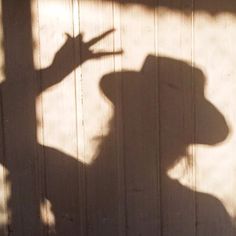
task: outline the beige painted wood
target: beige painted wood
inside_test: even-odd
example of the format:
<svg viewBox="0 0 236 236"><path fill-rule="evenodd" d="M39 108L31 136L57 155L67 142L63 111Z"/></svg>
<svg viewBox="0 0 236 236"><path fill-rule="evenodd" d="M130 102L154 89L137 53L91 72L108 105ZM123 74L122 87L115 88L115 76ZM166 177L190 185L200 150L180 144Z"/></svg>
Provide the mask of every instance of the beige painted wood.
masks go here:
<svg viewBox="0 0 236 236"><path fill-rule="evenodd" d="M2 1L2 23L3 29L2 60L5 64L0 86L0 235L90 235L160 235L164 236L181 235L199 235L232 236L236 234L231 220L236 215L235 186L235 98L235 23L235 16L218 9L229 9L219 0L211 7L208 1L151 1L55 0L29 0L22 2ZM122 48L124 53L115 53Z"/></svg>
<svg viewBox="0 0 236 236"><path fill-rule="evenodd" d="M120 131L116 128L121 124L118 124L114 112L113 104L106 99L100 87L100 80L103 75L114 71L115 65L113 56L108 56L95 60L91 59L82 65L83 109L85 144L84 158L86 165L86 194L87 198L86 207L87 213L86 217L87 235L124 235L125 230L124 219L123 175L121 163L122 161L122 146L120 138ZM81 32L84 32L84 40L87 41L109 30L114 28L114 18L115 10L112 3L106 4L102 1L80 1L79 7ZM114 31L102 39L93 46L94 52L99 51L109 51L113 52L115 50L114 43L117 32ZM88 57L87 53L81 47L81 59ZM114 86L114 95L119 99L119 91L115 91L118 84Z"/></svg>
<svg viewBox="0 0 236 236"><path fill-rule="evenodd" d="M3 124L3 120L2 103L0 106L0 122L1 120L0 127L0 151L0 162L3 163L0 167L0 204L1 208L0 213L0 234L4 236L8 235L7 234L7 230L8 216L6 204L7 194L6 189L7 185L5 175L6 177L6 169L4 168L5 160L5 152L4 137ZM0 98L2 102L2 97L1 97ZM0 91L0 97L1 96L1 92Z"/></svg>
<svg viewBox="0 0 236 236"><path fill-rule="evenodd" d="M235 235L235 229L229 214L233 209L233 199L235 195L235 184L234 180L235 170L234 166L235 161L233 147L235 147L234 128L233 128L235 109L235 85L235 73L233 68L235 68L235 63L233 59L235 52L233 44L235 40L235 30L232 28L235 23L235 17L223 11L214 20L210 21L208 17L199 13L195 13L195 61L204 69L205 83L204 85L205 95L214 108L210 111L204 110L200 110L204 103L199 99L197 99L196 110L196 138L201 139L203 135L205 140L212 147L208 149L197 145L196 150L196 187L204 192L208 194L196 198L197 202L196 206L197 214L197 235ZM219 9L224 7L224 3L216 0L215 4ZM196 1L196 8L205 5L205 1ZM231 1L229 4L232 10L236 6L235 2ZM212 5L208 5L208 10L212 9ZM213 117L213 109L217 109L216 110ZM211 31L207 30L211 27ZM206 168L208 174L206 175ZM205 121L203 122L203 116Z"/></svg>
<svg viewBox="0 0 236 236"><path fill-rule="evenodd" d="M196 214L195 209L195 192L190 190L168 175L168 171L182 158L182 167L189 183L194 186L195 180L193 170L194 161L193 156L193 150L188 150L188 145L194 142L194 84L193 73L196 69L192 66L192 53L193 41L191 16L193 9L191 1L187 3L184 1L178 1L177 4L182 10L179 14L163 9L157 10L157 45L159 54L157 59L158 73L158 82L159 88L158 92L159 120L159 124L160 144L159 148L160 166L160 182L161 200L160 204L161 210L161 227L162 235L195 235ZM179 58L171 55L163 55L163 50L167 47L173 55L177 54ZM167 39L168 34L170 38L173 33L173 41ZM172 5L171 1L167 1L166 5ZM186 57L186 62L180 59ZM189 18L184 17L187 14Z"/></svg>
<svg viewBox="0 0 236 236"><path fill-rule="evenodd" d="M6 174L6 169L4 168L4 164L1 164L0 167L0 209L1 207L0 214L0 234L6 236L7 234L7 229L8 217L6 200L7 198L7 194L6 189L7 185L5 177L7 173ZM2 93L0 88L0 161L1 163L5 163L5 153L4 136L5 138L4 131L4 124L3 120L4 120L3 112L3 108ZM2 47L0 50L0 67L3 68L4 64L4 51ZM1 68L0 73L0 84L3 83L3 82L5 78L3 70ZM0 21L1 22L0 31L0 39L2 43L3 41L3 32L2 21ZM2 17L2 10L0 6L0 14Z"/></svg>
<svg viewBox="0 0 236 236"><path fill-rule="evenodd" d="M9 184L9 197L6 201L8 213L8 220L7 233L13 235L41 235L42 231L38 206L40 195L40 187L38 181L37 168L38 158L36 134L35 100L38 88L37 75L33 63L33 47L31 25L31 2L27 1L15 3L10 1L2 3L3 44L5 68L4 66L5 77L5 81L1 83L1 98L3 117L2 123L4 130L4 145L5 155L3 164L7 173L6 177Z"/></svg>
<svg viewBox="0 0 236 236"><path fill-rule="evenodd" d="M158 172L158 156L157 107L156 101L157 93L157 73L155 61L156 46L155 37L155 13L154 9L148 13L150 17L146 17L147 11L142 7L127 7L123 6L121 9L121 45L124 52L122 56L122 71L118 74L121 81L122 104L122 116L124 151L124 155L126 199L126 213L127 235L160 235L159 193ZM107 81L112 80L115 75L111 75L107 77ZM152 60L154 57L154 64Z"/></svg>
<svg viewBox="0 0 236 236"><path fill-rule="evenodd" d="M83 99L83 78L81 69L81 65L74 70L75 74L75 91L76 107L77 141L77 154L79 165L78 165L79 197L79 203L80 224L79 235L86 235L87 230L86 207L86 203L87 199L86 190L86 165L84 165L85 161L85 135L84 122ZM80 1L73 0L73 32L74 36L81 34L80 29ZM75 61L78 62L82 60L81 55L82 45L77 43L74 46L75 54L74 52Z"/></svg>
<svg viewBox="0 0 236 236"><path fill-rule="evenodd" d="M41 97L41 103L42 117L43 122L38 130L42 132L43 139L39 140L44 150L44 165L43 167L45 195L40 208L44 208L45 220L48 227L48 235L56 235L78 235L80 232L80 212L79 175L78 171L81 164L77 158L77 127L75 77L74 69L78 66L75 57L75 45L79 43L79 38L74 35L73 28L73 1L53 1L51 2L40 0L38 2L39 26L40 54L40 68L41 90L39 94Z"/></svg>

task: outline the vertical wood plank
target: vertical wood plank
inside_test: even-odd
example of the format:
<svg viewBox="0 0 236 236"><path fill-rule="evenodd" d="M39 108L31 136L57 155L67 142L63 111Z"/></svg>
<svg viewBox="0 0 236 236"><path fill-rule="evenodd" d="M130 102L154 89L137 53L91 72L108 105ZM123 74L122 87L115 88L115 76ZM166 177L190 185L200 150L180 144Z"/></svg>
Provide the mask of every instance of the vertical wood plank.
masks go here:
<svg viewBox="0 0 236 236"><path fill-rule="evenodd" d="M2 99L1 88L0 90L0 164L1 162L0 169L0 215L0 234L4 236L8 235L7 234L8 217L7 206L7 195L6 188L7 184L6 179L6 170L4 166L5 166L5 154L4 135L4 129L3 114L2 107L3 109Z"/></svg>
<svg viewBox="0 0 236 236"><path fill-rule="evenodd" d="M114 70L114 58L110 56L86 62L82 67L83 98L85 139L85 160L88 164L86 169L87 219L87 235L124 235L124 205L122 171L120 168L121 164L121 147L117 121L113 114L113 109L112 104L107 101L101 91L99 91L99 83L102 76ZM84 32L85 40L86 41L110 29L114 28L116 15L113 3L104 3L104 1L80 1L80 18L81 32ZM104 38L93 47L95 51L114 51L114 34L118 34L114 31L111 35ZM82 58L87 56L82 50ZM120 93L115 88L114 93Z"/></svg>
<svg viewBox="0 0 236 236"><path fill-rule="evenodd" d="M4 130L4 124L3 119L4 121L3 108L3 104L1 86L5 79L3 68L4 66L4 49L2 46L0 49L0 102L0 164L0 209L1 207L0 214L0 234L6 236L7 234L8 215L7 208L7 200L6 185L7 187L6 178L6 170L4 166L6 165L5 161L5 157ZM1 15L0 24L1 24L0 29L0 38L1 46L3 43L3 37L2 16L2 6L0 6L0 17Z"/></svg>
<svg viewBox="0 0 236 236"><path fill-rule="evenodd" d="M79 192L80 226L80 235L87 235L87 219L86 204L87 200L86 189L86 165L84 165L85 161L85 140L84 135L85 137L84 120L83 99L84 95L83 92L82 73L81 66L75 69L75 90L76 108L77 136L77 151L78 161L82 163L78 167ZM80 34L80 0L73 0L73 26L74 36ZM81 49L82 51L81 45L75 44L74 51L75 49L75 61L82 61L81 55L82 55Z"/></svg>
<svg viewBox="0 0 236 236"><path fill-rule="evenodd" d="M44 150L44 152L45 194L44 204L48 215L47 222L49 230L48 235L78 235L81 231L79 184L79 172L81 164L77 158L77 138L76 109L75 76L74 69L76 68L75 55L75 48L76 40L68 38L75 37L74 33L73 18L73 1L57 1L51 2L40 0L38 2L39 13L41 69L39 72L41 76L43 125L41 123L41 129L43 133L43 138L40 142ZM71 35L66 37L65 32Z"/></svg>
<svg viewBox="0 0 236 236"><path fill-rule="evenodd" d="M125 167L124 134L123 110L122 81L122 77L120 73L117 73L122 71L122 58L124 51L122 47L122 39L121 20L121 16L122 8L119 1L118 3L114 2L113 5L113 23L117 33L114 36L114 51L122 50L122 54L114 56L114 70L115 74L114 79L116 80L114 93L115 97L114 106L114 122L116 137L117 166L118 177L118 181L117 186L118 184L119 218L119 235L127 235L127 220L126 197L125 174ZM102 79L100 83L102 83Z"/></svg>
<svg viewBox="0 0 236 236"><path fill-rule="evenodd" d="M126 198L126 215L127 219L126 232L127 235L160 235L159 195L158 176L158 157L157 152L158 150L157 143L158 138L156 117L157 113L156 98L156 79L157 75L156 70L156 60L155 56L148 56L148 54L155 55L155 48L156 44L155 39L155 10L151 8L148 12L142 5L132 6L127 6L123 5L121 13L121 40L124 53L122 57L122 72L120 76L122 83L122 114L124 134L124 154L125 176ZM148 1L147 3L153 4L154 1Z"/></svg>
<svg viewBox="0 0 236 236"><path fill-rule="evenodd" d="M230 200L224 199L234 199L234 189L233 185L234 161L231 163L232 153L230 146L235 146L234 138L230 137L232 130L231 126L232 122L232 114L235 114L234 107L234 87L235 81L231 84L234 79L234 73L235 63L233 59L235 54L234 46L235 38L235 34L233 29L235 26L235 17L223 11L220 14L215 16L214 20L207 15L202 14L198 12L195 13L195 26L194 30L195 36L195 61L204 68L204 73L205 79L202 85L198 84L196 89L200 90L201 85L205 91L205 96L211 104L211 109L204 109L204 101L197 93L196 104L196 139L209 144L210 148L205 148L198 146L196 149L196 186L200 191L204 191L206 194L198 194L196 199L197 221L197 235L235 235L235 227L229 214L232 207L225 208L230 204ZM196 8L204 8L208 11L211 11L213 6L207 1L195 1ZM217 9L222 9L226 6L225 2L215 1L214 6ZM236 6L234 0L228 3L232 10ZM196 73L195 78L199 77ZM211 27L211 31L207 30ZM214 42L211 38L215 38Z"/></svg>
<svg viewBox="0 0 236 236"><path fill-rule="evenodd" d="M36 169L38 160L36 134L35 99L38 89L37 76L34 68L33 59L33 49L31 25L32 16L31 13L31 1L17 2L9 1L2 3L2 18L4 37L4 41L3 46L4 50L5 72L5 80L1 85L2 99L4 118L3 122L5 134L5 167L8 173L7 180L10 186L9 190L10 197L7 203L9 213L8 234L15 235L41 235L41 225L38 205L40 199L38 178Z"/></svg>
<svg viewBox="0 0 236 236"><path fill-rule="evenodd" d="M174 3L182 10L177 14L174 12L163 9L157 10L157 19L161 17L157 24L157 36L158 52L161 53L166 46L166 41L169 42L165 37L173 37L174 41L169 45L168 50L175 54L180 58L185 57L189 63L168 56L164 57L158 56L158 75L159 93L158 102L159 106L160 152L160 166L161 196L162 235L195 235L195 192L188 189L181 184L176 180L170 178L167 173L181 158L184 158L184 168L189 180L190 185L194 186L195 178L194 180L192 152L187 153L188 145L193 142L194 134L194 114L192 64L192 27L191 22L192 2L179 1ZM164 2L171 7L171 1ZM189 16L187 21L185 14ZM158 2L161 6L162 1Z"/></svg>

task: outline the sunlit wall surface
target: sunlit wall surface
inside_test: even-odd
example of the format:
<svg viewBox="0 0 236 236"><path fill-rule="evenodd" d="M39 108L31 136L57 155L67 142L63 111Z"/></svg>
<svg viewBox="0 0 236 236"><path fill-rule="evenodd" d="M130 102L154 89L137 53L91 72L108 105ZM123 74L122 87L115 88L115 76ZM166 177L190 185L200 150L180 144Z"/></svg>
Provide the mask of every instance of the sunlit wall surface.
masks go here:
<svg viewBox="0 0 236 236"><path fill-rule="evenodd" d="M234 58L235 52L234 43L236 35L235 28L236 21L233 13L221 12L217 14L210 14L206 11L191 11L191 4L187 12L164 7L148 8L139 4L120 5L116 3L97 1L82 1L72 7L65 3L54 1L50 3L39 1L40 47L42 67L48 66L51 62L55 53L65 41L65 32L73 35L73 26L78 32L83 32L85 41L101 33L106 30L114 27L116 31L110 36L94 46L94 50L116 50L123 48L124 54L86 62L82 67L77 69L76 80L71 74L61 83L44 92L43 97L45 109L44 127L39 121L38 132L42 132L43 126L45 135L44 145L52 146L76 158L75 141L70 136L75 130L75 113L77 117L77 140L80 153L77 157L79 161L92 165L98 151L101 140L109 133L109 122L113 113L113 107L100 91L99 82L102 76L113 71L127 70L140 71L147 55L151 54L164 56L186 61L202 70L206 77L205 95L219 110L224 116L230 128L230 135L221 143L213 146L207 145L189 145L189 150L194 149L194 164L186 167L185 156L167 173L173 178L178 180L183 185L196 191L208 193L220 200L224 205L233 219L236 213L235 189L236 185L234 175L236 164L234 155L235 141L234 125L235 113L235 66ZM62 109L66 116L60 116ZM77 106L77 110L75 110L75 99Z"/></svg>
<svg viewBox="0 0 236 236"><path fill-rule="evenodd" d="M0 165L0 232L2 235L5 231L4 226L7 225L8 221L7 205L7 201L9 196L9 183L7 180L7 171L1 163ZM1 23L0 30L0 40L1 44L0 49L0 83L1 83L5 80L4 71L4 59L3 40L3 34L2 23L0 19L0 25ZM1 135L0 142L0 150L1 148L0 155L1 162L2 164L3 156L3 144L2 140L3 130L2 123L1 123L0 134ZM0 100L1 104L0 107L1 122L2 122L2 109L1 90L0 92ZM2 10L0 6L0 14L2 17Z"/></svg>
<svg viewBox="0 0 236 236"><path fill-rule="evenodd" d="M236 136L235 132L236 96L235 70L236 13L224 7L224 3L218 2L217 9L223 9L215 11L207 4L204 10L204 3L180 1L174 4L170 1L160 1L159 6L153 1L133 1L123 4L118 1L77 0L31 0L32 27L32 37L34 69L39 79L39 91L35 97L35 113L37 133L36 141L40 154L36 166L40 188L38 206L43 227L42 234L47 233L62 235L70 228L70 235L127 235L160 235L191 235L207 235L200 217L208 215L202 211L198 216L198 207L205 208L200 198L206 198L221 208L234 224L236 216L236 165L235 152ZM228 127L228 132L216 141L207 140L208 126L207 120L214 121L214 117L203 116L202 124L198 124L196 120L198 109L194 101L182 100L183 111L173 111L173 115L183 112L182 122L173 116L173 123L183 123L183 140L188 139L182 146L188 151L177 150L174 154L168 151L178 145L179 129L170 132L174 137L165 137L164 133L169 123L161 120L162 115L169 109L175 110L182 93L194 96L194 81L191 87L168 85L176 95L168 97L169 102L163 101L165 94L161 92L161 76L192 78L199 72L205 79L202 89L204 101L215 113L210 113L224 118L224 125ZM9 170L0 167L0 224L7 226L7 212L6 207L9 190L4 173ZM103 37L90 48L94 51L87 51L83 44L112 28L116 30ZM186 218L186 212L179 210L189 207L192 209L190 218L197 219L197 224L186 223L189 228L181 229L181 225ZM175 187L180 201L180 208L172 208L171 201L174 197ZM167 165L167 161L161 157L166 155L178 155L171 165ZM148 77L154 83L150 85L143 83L135 86L137 80ZM69 44L70 37L74 38L83 32L83 41L76 40ZM153 86L157 86L150 100L140 99L152 93ZM103 51L112 54L97 57L92 54ZM154 67L148 60L150 57L158 59ZM204 137L198 143L199 127ZM225 234L234 235L231 227ZM126 80L134 81L134 89ZM220 224L221 219L216 219L213 224ZM161 108L162 104L170 104L170 107ZM1 59L4 49L0 49L0 65ZM1 72L1 84L5 80ZM179 219L179 223L173 223L173 219ZM137 103L133 102L139 92ZM1 125L0 132L4 127L4 121ZM222 129L216 125L214 130ZM132 115L139 110L138 116ZM104 86L101 81L108 81ZM109 80L114 80L111 86ZM217 236L223 234L216 232ZM131 111L125 110L132 107ZM221 211L217 209L215 214Z"/></svg>

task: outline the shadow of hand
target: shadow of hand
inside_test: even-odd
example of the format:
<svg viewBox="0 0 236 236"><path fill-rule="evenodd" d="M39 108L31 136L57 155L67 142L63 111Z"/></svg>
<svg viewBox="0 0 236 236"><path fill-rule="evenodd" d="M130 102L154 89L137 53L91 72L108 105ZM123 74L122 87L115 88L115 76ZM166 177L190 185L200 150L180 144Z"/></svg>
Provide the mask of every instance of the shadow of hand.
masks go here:
<svg viewBox="0 0 236 236"><path fill-rule="evenodd" d="M75 37L71 37L69 34L65 34L67 35L67 40L64 45L61 49L60 52L64 46L66 49L68 46L73 44L78 45L82 53L81 52L81 56L77 66L83 63L88 60L93 59L97 59L102 57L107 56L122 54L123 52L122 50L118 51L99 51L95 52L90 48L96 43L115 31L115 29L111 29L107 31L98 36L93 38L87 42L84 42L83 38L83 34L79 34L79 35Z"/></svg>
<svg viewBox="0 0 236 236"><path fill-rule="evenodd" d="M94 38L87 42L83 42L83 35L81 34L75 37L71 37L71 36L67 34L67 39L60 49L56 53L52 64L48 67L40 70L40 74L43 74L44 80L42 84L42 88L40 92L55 84L59 82L80 65L86 61L92 59L97 59L105 56L109 56L113 55L122 54L122 50L118 51L99 51L95 52L90 48L99 41L114 31L114 29L111 29ZM80 56L76 57L74 55L75 48L79 48ZM58 68L60 68L60 73L58 73Z"/></svg>

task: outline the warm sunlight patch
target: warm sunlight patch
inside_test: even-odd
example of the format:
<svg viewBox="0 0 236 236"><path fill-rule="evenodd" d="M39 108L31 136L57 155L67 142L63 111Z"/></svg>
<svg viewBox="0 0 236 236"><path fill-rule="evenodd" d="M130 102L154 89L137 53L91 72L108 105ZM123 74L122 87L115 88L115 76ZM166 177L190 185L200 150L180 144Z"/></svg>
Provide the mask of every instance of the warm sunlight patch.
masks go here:
<svg viewBox="0 0 236 236"><path fill-rule="evenodd" d="M8 171L0 164L0 226L5 226L7 225L9 221L10 213L8 210L7 203L10 197L11 192L10 191L10 184L7 180Z"/></svg>
<svg viewBox="0 0 236 236"><path fill-rule="evenodd" d="M54 233L55 233L55 218L54 214L52 210L52 206L49 200L47 199L45 199L42 203L41 201L40 207L40 211L42 222L49 227L49 232Z"/></svg>
<svg viewBox="0 0 236 236"><path fill-rule="evenodd" d="M232 217L236 217L236 202L235 198L236 192L236 163L235 159L236 127L235 121L236 107L236 85L235 81L236 75L235 57L236 53L235 43L236 39L236 17L226 13L215 15L199 12L195 14L184 14L180 11L170 10L164 7L153 10L145 8L141 5L129 5L121 6L122 11L117 10L118 6L98 1L97 5L92 1L81 1L82 12L75 12L71 17L71 6L55 0L50 2L44 1L34 8L34 28L39 30L34 30L34 42L35 48L34 55L36 69L42 69L50 66L56 53L66 40L65 32L73 36L73 17L80 17L79 27L77 22L75 33L84 32L84 39L88 40L109 29L116 28L115 32L94 46L94 50L103 50L110 51L121 47L124 52L122 56L105 58L101 60L90 60L84 63L79 70L71 72L60 82L42 92L37 99L38 140L40 144L54 148L68 155L68 158L74 158L80 163L93 164L98 156L100 145L110 131L109 122L114 114L114 109L101 92L98 84L103 76L114 71L129 70L139 72L145 60L148 55L163 55L172 59L185 61L202 71L206 80L203 97L213 104L224 117L230 129L230 133L221 144L208 146L193 144L190 148L194 149L193 161L190 166L186 159L182 158L168 173L172 179L177 179L182 185L195 191L207 193L221 200ZM50 204L46 202L47 208L50 208Z"/></svg>

